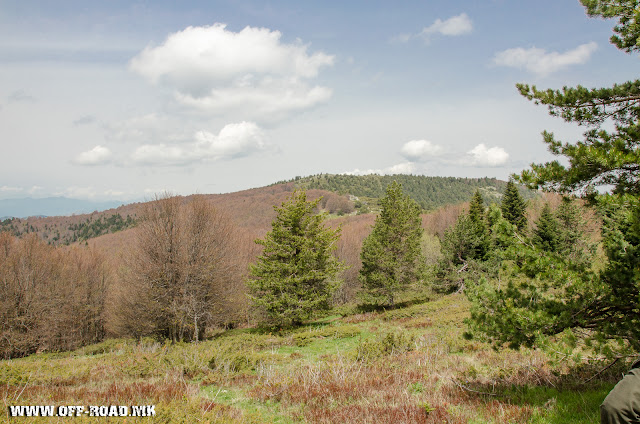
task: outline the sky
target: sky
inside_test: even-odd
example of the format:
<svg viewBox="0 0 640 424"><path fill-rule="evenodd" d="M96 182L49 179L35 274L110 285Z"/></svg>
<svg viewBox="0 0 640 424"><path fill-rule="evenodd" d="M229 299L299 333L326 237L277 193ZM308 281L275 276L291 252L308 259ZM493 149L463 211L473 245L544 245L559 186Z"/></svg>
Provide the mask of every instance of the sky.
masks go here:
<svg viewBox="0 0 640 424"><path fill-rule="evenodd" d="M578 0L524 0L336 1L60 1L0 0L0 198L65 196L79 199L139 201L165 191L177 194L232 192L317 173L410 173L415 175L507 178L534 163L552 160L541 138L542 130L551 130L563 141L577 141L585 129L549 116L545 108L523 98L514 86L521 81L544 89L568 86L605 87L637 78L640 62L635 54L624 54L608 42L615 21L589 18Z"/></svg>

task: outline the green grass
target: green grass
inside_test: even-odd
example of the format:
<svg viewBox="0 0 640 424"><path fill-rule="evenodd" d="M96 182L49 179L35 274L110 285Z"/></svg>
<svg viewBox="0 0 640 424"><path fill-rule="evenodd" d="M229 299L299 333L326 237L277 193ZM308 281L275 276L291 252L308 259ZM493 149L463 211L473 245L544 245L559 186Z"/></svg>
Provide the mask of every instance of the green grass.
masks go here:
<svg viewBox="0 0 640 424"><path fill-rule="evenodd" d="M0 396L6 405L118 405L155 404L158 415L154 422L181 422L240 423L355 422L399 423L408 422L493 423L531 423L536 424L597 422L600 404L613 385L610 376L582 385L584 374L572 375L576 371L550 361L544 353L536 350L496 351L481 342L462 338L469 305L463 295L450 295L426 301L431 296L407 300L403 308L362 313L355 308L340 308L346 315L331 315L297 329L272 333L257 329L238 329L221 332L214 338L197 344L168 344L146 339L140 342L122 339L110 340L71 352L39 354L24 358L0 362ZM74 423L91 422L88 417L73 418ZM20 423L44 422L29 418L20 418ZM118 418L106 418L100 422L125 422ZM0 415L0 422L8 422L9 417Z"/></svg>

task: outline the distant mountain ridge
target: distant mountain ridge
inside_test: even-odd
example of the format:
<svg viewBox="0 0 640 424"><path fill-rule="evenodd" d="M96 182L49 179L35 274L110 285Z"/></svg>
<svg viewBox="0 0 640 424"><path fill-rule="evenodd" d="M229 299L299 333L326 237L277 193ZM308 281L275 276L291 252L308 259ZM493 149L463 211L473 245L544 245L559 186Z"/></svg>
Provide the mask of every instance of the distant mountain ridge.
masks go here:
<svg viewBox="0 0 640 424"><path fill-rule="evenodd" d="M0 217L6 218L11 217L23 218L37 216L68 216L66 215L89 213L114 208L124 204L125 202L115 200L113 201L96 201L77 199L62 197L49 197L47 198L34 198L0 199Z"/></svg>

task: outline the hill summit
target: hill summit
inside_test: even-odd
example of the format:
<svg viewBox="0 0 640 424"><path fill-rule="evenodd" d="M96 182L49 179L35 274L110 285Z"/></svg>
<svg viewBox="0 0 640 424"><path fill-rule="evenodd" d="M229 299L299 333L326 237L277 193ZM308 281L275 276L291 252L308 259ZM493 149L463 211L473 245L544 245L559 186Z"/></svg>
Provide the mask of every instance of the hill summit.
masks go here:
<svg viewBox="0 0 640 424"><path fill-rule="evenodd" d="M486 203L499 202L506 185L505 181L486 177L480 178L435 177L416 175L397 174L393 175L376 175L319 174L306 177L299 177L286 181L281 181L274 184L292 183L298 188L323 190L352 195L361 198L380 198L384 196L386 187L394 181L401 183L403 188L403 192L408 195L414 200L425 210L433 210L446 205L469 201L476 190L480 190ZM522 192L526 199L533 195Z"/></svg>

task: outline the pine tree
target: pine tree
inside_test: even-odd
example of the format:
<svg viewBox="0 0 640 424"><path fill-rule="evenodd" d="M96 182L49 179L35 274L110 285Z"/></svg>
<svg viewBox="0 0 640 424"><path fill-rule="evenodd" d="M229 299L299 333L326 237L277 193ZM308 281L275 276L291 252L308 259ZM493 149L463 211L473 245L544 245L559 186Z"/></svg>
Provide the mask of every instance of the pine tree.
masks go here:
<svg viewBox="0 0 640 424"><path fill-rule="evenodd" d="M640 194L640 124L640 79L603 88L565 87L561 90L539 90L534 86L518 83L517 88L523 96L537 104L547 105L551 115L561 117L567 122L574 122L587 128L583 140L576 143L564 143L557 140L551 132L543 131L543 140L553 155L566 157L569 167L556 160L542 164L531 164L531 168L522 172L518 178L531 188L542 188L549 191L564 192L581 192L585 194L596 194L596 186L611 185L615 194ZM627 53L640 51L640 15L638 11L638 0L580 0L589 15L619 19L613 31L618 34L611 37L611 42ZM605 122L612 124L602 128Z"/></svg>
<svg viewBox="0 0 640 424"><path fill-rule="evenodd" d="M321 199L309 202L304 191L296 191L279 207L274 207L277 213L270 232L263 238L255 241L264 247L262 254L250 269L252 278L247 281L252 302L263 314L262 324L287 327L298 325L318 312L329 309L331 297L337 286L336 276L345 267L332 254L340 235L340 229L335 230L327 228L323 225L324 215L313 212Z"/></svg>
<svg viewBox="0 0 640 424"><path fill-rule="evenodd" d="M503 197L501 207L503 217L516 226L519 232L526 228L527 222L525 214L526 209L526 205L518 191L517 187L511 179L507 184Z"/></svg>
<svg viewBox="0 0 640 424"><path fill-rule="evenodd" d="M640 200L640 124L640 79L605 88L591 89L580 86L558 90L539 90L534 86L521 84L517 86L522 95L538 104L548 105L550 114L585 127L584 140L573 143L563 143L547 132L543 132L544 140L552 154L564 157L566 166L557 161L531 165L531 169L523 171L518 178L530 188L571 194L582 193L596 204L603 216L602 242L607 260L603 269L586 260L576 260L568 254L547 255L525 244L511 250L514 267L513 277L497 286L484 280L466 292L472 302L470 323L498 345L508 342L512 347L536 345L552 336L565 335L569 351L580 337L598 353L619 357L640 351L640 298ZM618 19L611 42L626 52L640 52L640 17L637 0L580 0L589 15ZM569 208L560 219L565 243L578 236L578 242L588 244L581 233L568 231L574 221ZM613 194L598 195L598 186L609 186Z"/></svg>
<svg viewBox="0 0 640 424"><path fill-rule="evenodd" d="M554 216L548 203L545 203L543 209L539 218L536 222L536 227L534 231L532 240L535 246L547 252L557 252L559 248L559 226L557 221Z"/></svg>
<svg viewBox="0 0 640 424"><path fill-rule="evenodd" d="M420 209L416 202L403 194L402 185L395 181L387 187L385 197L380 200L382 211L376 219L372 233L364 240L361 253L362 265L360 276L364 290L362 294L363 301L393 306L396 296L400 290L409 284L418 280L423 260L420 244L423 231L421 225Z"/></svg>

